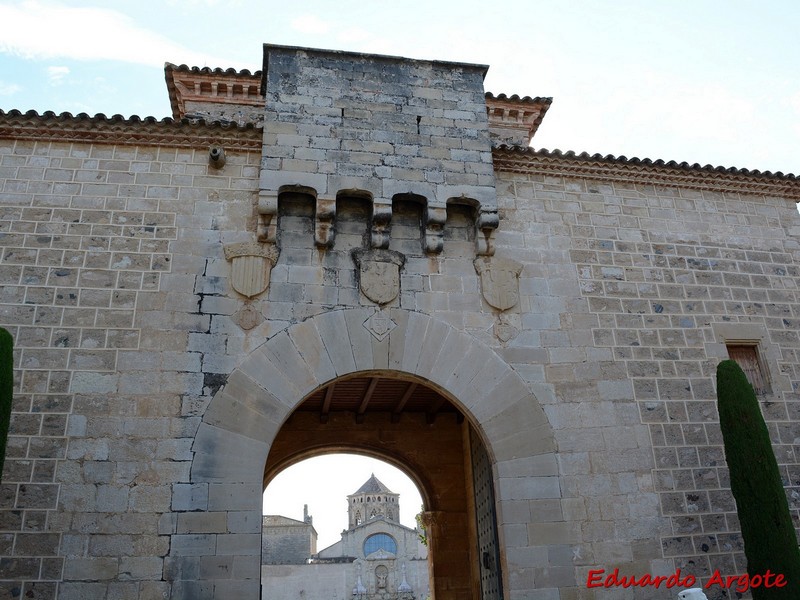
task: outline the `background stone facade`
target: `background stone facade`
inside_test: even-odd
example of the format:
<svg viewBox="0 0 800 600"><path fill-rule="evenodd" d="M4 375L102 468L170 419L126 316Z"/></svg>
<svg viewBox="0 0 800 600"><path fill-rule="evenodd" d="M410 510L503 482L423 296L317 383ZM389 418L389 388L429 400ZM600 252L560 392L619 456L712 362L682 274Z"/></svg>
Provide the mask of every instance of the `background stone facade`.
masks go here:
<svg viewBox="0 0 800 600"><path fill-rule="evenodd" d="M0 323L15 336L16 393L8 452L0 492L0 593L12 598L256 598L260 564L260 495L268 442L225 433L207 410L211 399L241 393L243 414L258 402L239 376L280 362L269 348L283 348L285 378L304 373L316 357L290 362L311 331L324 341L323 324L341 316L343 347L357 348L360 323L376 309L360 290L350 251L370 245L371 207L362 197L341 196L336 203L336 242L326 250L315 244L315 201L299 193L282 194L276 215L279 256L266 293L249 302L260 316L255 327L244 331L236 322L245 299L232 291L223 245L254 240L260 218L261 171L274 157L261 154L261 130L195 125L67 121L3 114L0 120ZM676 567L702 578L718 568L727 574L744 571L742 547L726 474L715 407L714 370L730 339L757 342L773 390L761 400L796 519L798 515L798 437L800 221L795 205L800 189L791 177L494 148L492 158L500 225L494 236L496 254L522 262L518 304L502 314L485 302L474 266L476 227L473 206L447 205L441 254L425 252L425 207L404 197L394 201L389 248L406 254L398 295L388 306L406 348L461 347L461 356L434 356L428 381L455 394L493 454L506 595L510 599L673 598L673 590L586 590L589 568L670 575ZM238 485L219 479L203 448L212 448L219 465L235 457L243 474ZM502 412L519 387L538 402L527 412ZM219 170L208 164L208 144L225 137L227 163ZM396 349L370 349L369 368L388 368ZM320 366L318 383L297 377L284 389L312 389L326 383ZM272 436L291 409L281 395L274 416ZM408 372L422 378L425 367L415 359ZM555 444L533 450L550 430ZM505 341L496 334L498 323L511 327ZM540 404L547 424L536 420Z"/></svg>
<svg viewBox="0 0 800 600"><path fill-rule="evenodd" d="M261 563L274 565L287 564L304 565L312 555L316 553L317 537L316 531L310 521L304 522L277 515L265 515L263 519L261 558Z"/></svg>

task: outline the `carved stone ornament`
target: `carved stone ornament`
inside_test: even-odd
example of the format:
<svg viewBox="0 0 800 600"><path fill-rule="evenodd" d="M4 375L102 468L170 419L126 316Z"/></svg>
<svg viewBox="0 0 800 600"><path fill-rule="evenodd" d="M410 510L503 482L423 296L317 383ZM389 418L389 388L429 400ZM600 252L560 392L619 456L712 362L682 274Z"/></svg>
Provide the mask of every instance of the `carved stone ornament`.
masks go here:
<svg viewBox="0 0 800 600"><path fill-rule="evenodd" d="M252 329L258 325L263 321L263 317L259 311L250 303L246 303L243 307L238 310L233 316L233 320L245 331Z"/></svg>
<svg viewBox="0 0 800 600"><path fill-rule="evenodd" d="M244 242L225 246L224 251L226 259L231 261L231 284L234 290L243 295L250 298L262 293L268 288L271 270L277 261L279 254L277 247L272 244L264 244L256 242Z"/></svg>
<svg viewBox="0 0 800 600"><path fill-rule="evenodd" d="M397 324L388 316L379 310L366 320L363 325L379 342L386 338L393 329L397 327Z"/></svg>
<svg viewBox="0 0 800 600"><path fill-rule="evenodd" d="M384 565L378 565L375 570L376 588L380 590L383 590L387 588L388 574L388 568Z"/></svg>
<svg viewBox="0 0 800 600"><path fill-rule="evenodd" d="M353 251L353 258L359 269L359 279L360 289L368 299L380 305L386 304L396 298L400 291L400 270L405 261L404 255L395 251L383 249L357 249Z"/></svg>
<svg viewBox="0 0 800 600"><path fill-rule="evenodd" d="M522 271L523 265L511 259L496 256L488 257L475 258L474 265L476 270L480 277L482 294L486 301L492 306L500 310L506 310L516 305L519 300L519 275Z"/></svg>
<svg viewBox="0 0 800 600"><path fill-rule="evenodd" d="M496 337L503 342L507 342L516 337L519 333L518 329L509 323L501 321L493 325L493 330Z"/></svg>

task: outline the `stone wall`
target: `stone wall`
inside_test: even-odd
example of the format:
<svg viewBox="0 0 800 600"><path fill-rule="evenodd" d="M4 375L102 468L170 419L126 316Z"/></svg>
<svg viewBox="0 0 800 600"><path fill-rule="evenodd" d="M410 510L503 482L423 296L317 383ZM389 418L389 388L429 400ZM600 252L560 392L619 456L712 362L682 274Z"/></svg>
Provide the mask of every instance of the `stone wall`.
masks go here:
<svg viewBox="0 0 800 600"><path fill-rule="evenodd" d="M732 339L757 344L773 390L761 401L797 518L798 359L798 216L790 193L763 193L775 179L757 174L692 177L682 168L610 160L588 170L583 158L564 159L562 172L543 168L545 160L520 150L516 169L486 171L488 149L446 146L443 186L459 187L456 164L471 166L473 191L496 180L500 225L494 236L496 256L522 262L518 303L504 311L491 307L473 263L484 234L477 212L495 209L494 198L450 205L432 180L429 192L408 182L427 177L422 144L406 165L372 164L393 156L386 147L343 146L356 127L339 128L342 155L318 156L309 139L326 139L322 132L285 130L269 111L262 153L228 145L223 169L208 165L208 137L173 146L114 133L114 122L97 127L119 144L56 140L64 132L51 129L52 139L0 141L0 323L15 336L16 392L11 434L0 494L0 590L7 596L70 599L255 598L260 584L261 495L266 457L278 431L304 396L335 379L367 371L401 374L446 393L481 436L493 461L506 598L544 600L600 597L584 587L588 568L619 568L629 574L669 574L678 567L701 578L718 568L729 575L745 570L734 506L729 492L714 404L714 369ZM379 341L362 324L378 310L362 291L351 252L382 245L405 255L399 294L382 308L397 328ZM266 292L249 300L232 290L225 245L254 241L267 216L272 217L279 254ZM410 93L433 112L405 114L397 143L414 147L413 136L448 137L432 113L452 101ZM366 119L355 106L322 106L332 119ZM284 118L310 110L312 95L298 92ZM462 74L450 83L478 86L480 70L448 68ZM388 167L382 188L369 197L371 170ZM319 216L332 219L336 236L320 239ZM375 206L392 213L376 236ZM356 179L321 172L331 160ZM653 598L673 598L673 590L648 590ZM474 135L489 143L483 120ZM614 590L615 597L634 598L632 591Z"/></svg>
<svg viewBox="0 0 800 600"><path fill-rule="evenodd" d="M60 598L159 597L169 586L162 581L171 528L188 529L210 517L188 514L172 525L160 515L197 500L182 485L188 478L196 415L223 370L210 358L213 348L199 347L197 337L211 329L216 308L202 305L205 281L195 282L204 273L208 246L219 241L219 229L232 219L242 226L253 213L258 156L232 153L223 173L209 172L206 150L57 143L3 141L0 145L2 176L2 299L0 323L14 335L17 373L15 403L2 486L3 559L0 563L5 594L17 590L51 598L60 579Z"/></svg>
<svg viewBox="0 0 800 600"><path fill-rule="evenodd" d="M278 565L283 564L294 564L301 565L306 564L312 554L316 554L316 535L311 524L279 516L269 515L263 517L263 523L261 547L261 563Z"/></svg>
<svg viewBox="0 0 800 600"><path fill-rule="evenodd" d="M744 573L745 566L734 501L730 493L716 409L715 367L727 355L726 340L748 340L759 344L773 392L760 398L789 495L792 512L797 520L797 460L791 447L798 434L798 284L800 247L794 234L800 221L794 203L782 198L540 175L497 174L503 219L497 245L511 248L526 265L522 278L522 335L502 352L533 386L556 432L561 467L564 516L576 524L575 562L581 584L588 568L623 566L627 573L689 571L700 579L718 569L724 573ZM708 598L724 597L718 587L711 589Z"/></svg>

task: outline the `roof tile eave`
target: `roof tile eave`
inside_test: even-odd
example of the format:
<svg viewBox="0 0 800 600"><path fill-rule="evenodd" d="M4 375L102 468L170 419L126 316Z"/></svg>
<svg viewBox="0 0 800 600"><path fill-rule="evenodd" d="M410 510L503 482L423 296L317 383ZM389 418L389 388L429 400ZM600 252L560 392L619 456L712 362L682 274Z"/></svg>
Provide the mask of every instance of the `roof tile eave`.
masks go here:
<svg viewBox="0 0 800 600"><path fill-rule="evenodd" d="M508 95L504 93L496 94L487 91L484 95L487 100L491 100L512 102L536 104L544 104L549 106L553 101L553 97L538 97L540 96L533 97L527 96L521 97L516 94Z"/></svg>
<svg viewBox="0 0 800 600"><path fill-rule="evenodd" d="M165 66L165 71L177 71L198 74L206 74L227 76L250 77L260 79L262 74L261 70L251 71L248 69L242 69L238 70L232 67L226 68L215 67L217 68L190 66L183 64L177 65L166 61Z"/></svg>
<svg viewBox="0 0 800 600"><path fill-rule="evenodd" d="M183 119L131 116L113 115L109 117L101 113L91 116L85 113L74 115L68 112L57 114L49 110L41 114L34 110L24 112L15 109L8 111L0 110L0 138L9 139L47 140L57 141L155 145L161 144L170 145L193 146L213 139L223 141L241 149L260 149L263 129L252 123L242 125L229 121L207 121L203 119Z"/></svg>
<svg viewBox="0 0 800 600"><path fill-rule="evenodd" d="M521 158L526 156L534 158L557 159L565 159L588 163L624 166L651 167L711 174L722 174L746 177L776 180L790 182L800 181L800 177L790 173L753 170L744 168L715 166L709 164L703 165L697 163L679 162L671 160L655 159L609 155L603 155L598 153L590 154L588 152L564 151L557 149L534 148L529 146L499 144L493 149L501 153L516 154Z"/></svg>

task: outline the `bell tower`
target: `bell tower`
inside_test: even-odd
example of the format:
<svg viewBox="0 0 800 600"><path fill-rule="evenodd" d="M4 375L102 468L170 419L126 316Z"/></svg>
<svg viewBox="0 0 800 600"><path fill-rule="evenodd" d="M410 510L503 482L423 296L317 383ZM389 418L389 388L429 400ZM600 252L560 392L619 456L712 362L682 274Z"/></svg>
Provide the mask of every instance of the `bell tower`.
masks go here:
<svg viewBox="0 0 800 600"><path fill-rule="evenodd" d="M353 494L347 496L348 506L348 529L352 529L369 521L376 518L383 518L388 521L399 522L399 494L392 492L372 474L368 480Z"/></svg>

